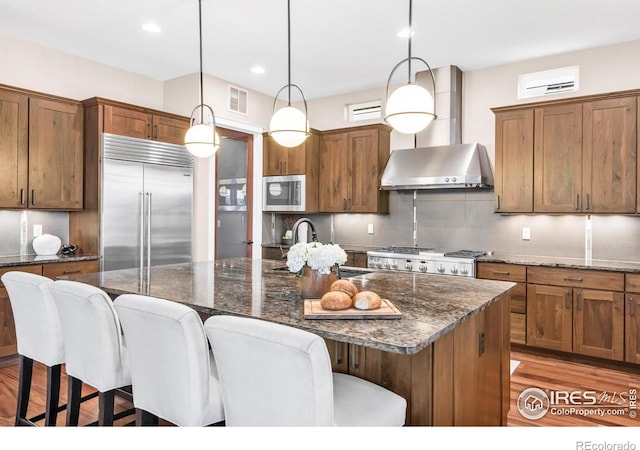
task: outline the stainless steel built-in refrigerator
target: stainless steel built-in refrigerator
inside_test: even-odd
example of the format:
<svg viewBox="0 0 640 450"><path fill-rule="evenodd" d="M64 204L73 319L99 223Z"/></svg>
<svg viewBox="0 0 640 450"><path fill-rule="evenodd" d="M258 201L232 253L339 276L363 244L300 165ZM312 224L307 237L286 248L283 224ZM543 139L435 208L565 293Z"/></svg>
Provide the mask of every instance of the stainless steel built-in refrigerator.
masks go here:
<svg viewBox="0 0 640 450"><path fill-rule="evenodd" d="M101 242L103 271L128 268L140 268L141 272L151 266L187 262L191 261L193 193L193 159L184 146L126 137L103 133L102 231Z"/></svg>

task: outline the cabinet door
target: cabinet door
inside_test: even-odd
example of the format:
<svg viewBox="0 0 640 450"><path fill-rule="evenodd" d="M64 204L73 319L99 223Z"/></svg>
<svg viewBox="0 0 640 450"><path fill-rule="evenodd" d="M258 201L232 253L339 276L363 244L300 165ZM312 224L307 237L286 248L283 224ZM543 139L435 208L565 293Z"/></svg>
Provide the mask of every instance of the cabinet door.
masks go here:
<svg viewBox="0 0 640 450"><path fill-rule="evenodd" d="M534 136L534 118L533 109L496 113L495 176L496 212L533 212L533 170Z"/></svg>
<svg viewBox="0 0 640 450"><path fill-rule="evenodd" d="M347 198L347 209L351 212L376 212L379 187L379 168L377 155L378 151L378 133L376 129L351 132L347 133L348 144L347 180L349 184Z"/></svg>
<svg viewBox="0 0 640 450"><path fill-rule="evenodd" d="M263 135L263 176L273 176L282 175L285 169L284 166L285 165L287 149L277 144L269 135Z"/></svg>
<svg viewBox="0 0 640 450"><path fill-rule="evenodd" d="M639 298L638 294L626 294L625 325L625 361L633 363L640 363L640 323Z"/></svg>
<svg viewBox="0 0 640 450"><path fill-rule="evenodd" d="M28 96L9 91L0 90L0 162L0 207L15 208L26 207L28 167Z"/></svg>
<svg viewBox="0 0 640 450"><path fill-rule="evenodd" d="M145 112L120 107L111 105L104 105L104 131L108 133L126 136L143 139L151 139L152 135L151 131L152 119L151 115Z"/></svg>
<svg viewBox="0 0 640 450"><path fill-rule="evenodd" d="M349 180L347 171L348 159L348 141L346 133L333 133L322 136L320 147L319 162L319 212L343 212L347 210L348 187Z"/></svg>
<svg viewBox="0 0 640 450"><path fill-rule="evenodd" d="M534 155L534 212L581 212L582 172L582 107L579 103L575 105L560 105L537 108L535 112Z"/></svg>
<svg viewBox="0 0 640 450"><path fill-rule="evenodd" d="M152 119L153 129L152 139L163 142L179 145L184 145L185 141L185 135L189 127L189 120L185 119L180 119L159 115L153 115Z"/></svg>
<svg viewBox="0 0 640 450"><path fill-rule="evenodd" d="M527 344L529 345L570 352L572 351L572 318L573 302L572 289L564 287L528 284L527 289Z"/></svg>
<svg viewBox="0 0 640 450"><path fill-rule="evenodd" d="M636 132L636 98L626 98L612 99L583 103L583 153L584 157L583 178L583 189L584 195L583 212L606 213L634 213L636 209L636 167L637 163Z"/></svg>
<svg viewBox="0 0 640 450"><path fill-rule="evenodd" d="M623 361L624 353L623 347L624 343L624 297L622 293L605 291L574 289L573 295L574 311L574 324L573 349L575 353Z"/></svg>
<svg viewBox="0 0 640 450"><path fill-rule="evenodd" d="M29 118L29 208L46 209L82 209L83 205L83 114L80 104L30 97Z"/></svg>

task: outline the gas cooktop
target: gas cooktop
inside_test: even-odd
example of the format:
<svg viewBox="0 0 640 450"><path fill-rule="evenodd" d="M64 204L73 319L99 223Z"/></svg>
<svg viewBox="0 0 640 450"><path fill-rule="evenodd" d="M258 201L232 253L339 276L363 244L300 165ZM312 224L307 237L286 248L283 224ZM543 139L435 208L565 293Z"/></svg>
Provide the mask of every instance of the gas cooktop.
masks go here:
<svg viewBox="0 0 640 450"><path fill-rule="evenodd" d="M373 268L411 272L451 275L458 276L475 277L475 259L487 253L483 251L467 250L447 251L431 248L391 246L372 250L367 252L368 258L368 266Z"/></svg>

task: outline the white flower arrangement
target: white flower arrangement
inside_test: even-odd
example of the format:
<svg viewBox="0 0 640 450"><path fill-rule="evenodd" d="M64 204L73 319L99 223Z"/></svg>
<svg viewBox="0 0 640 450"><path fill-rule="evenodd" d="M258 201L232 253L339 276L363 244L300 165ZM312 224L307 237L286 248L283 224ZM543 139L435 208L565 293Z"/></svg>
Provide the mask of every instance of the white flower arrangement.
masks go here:
<svg viewBox="0 0 640 450"><path fill-rule="evenodd" d="M308 265L311 269L315 269L323 274L327 274L331 273L332 267L336 265L341 265L345 263L347 259L347 254L338 244L324 244L317 242L311 242L309 243L297 243L291 246L287 254L287 266L290 272L302 275L303 267Z"/></svg>

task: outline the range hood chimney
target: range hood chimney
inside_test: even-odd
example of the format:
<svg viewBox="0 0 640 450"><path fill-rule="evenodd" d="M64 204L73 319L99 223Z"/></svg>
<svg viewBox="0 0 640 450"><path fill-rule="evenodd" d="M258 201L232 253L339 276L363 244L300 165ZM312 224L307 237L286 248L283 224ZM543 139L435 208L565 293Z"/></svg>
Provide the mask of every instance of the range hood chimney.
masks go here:
<svg viewBox="0 0 640 450"><path fill-rule="evenodd" d="M486 149L483 145L476 143L461 144L462 81L462 72L457 66L445 66L434 69L437 90L435 94L437 119L433 121L427 129L416 135L416 148L392 151L381 179L381 190L445 189L458 188L493 188L493 175ZM431 75L426 72L421 72L416 75L416 82L428 89L429 83L420 81Z"/></svg>

